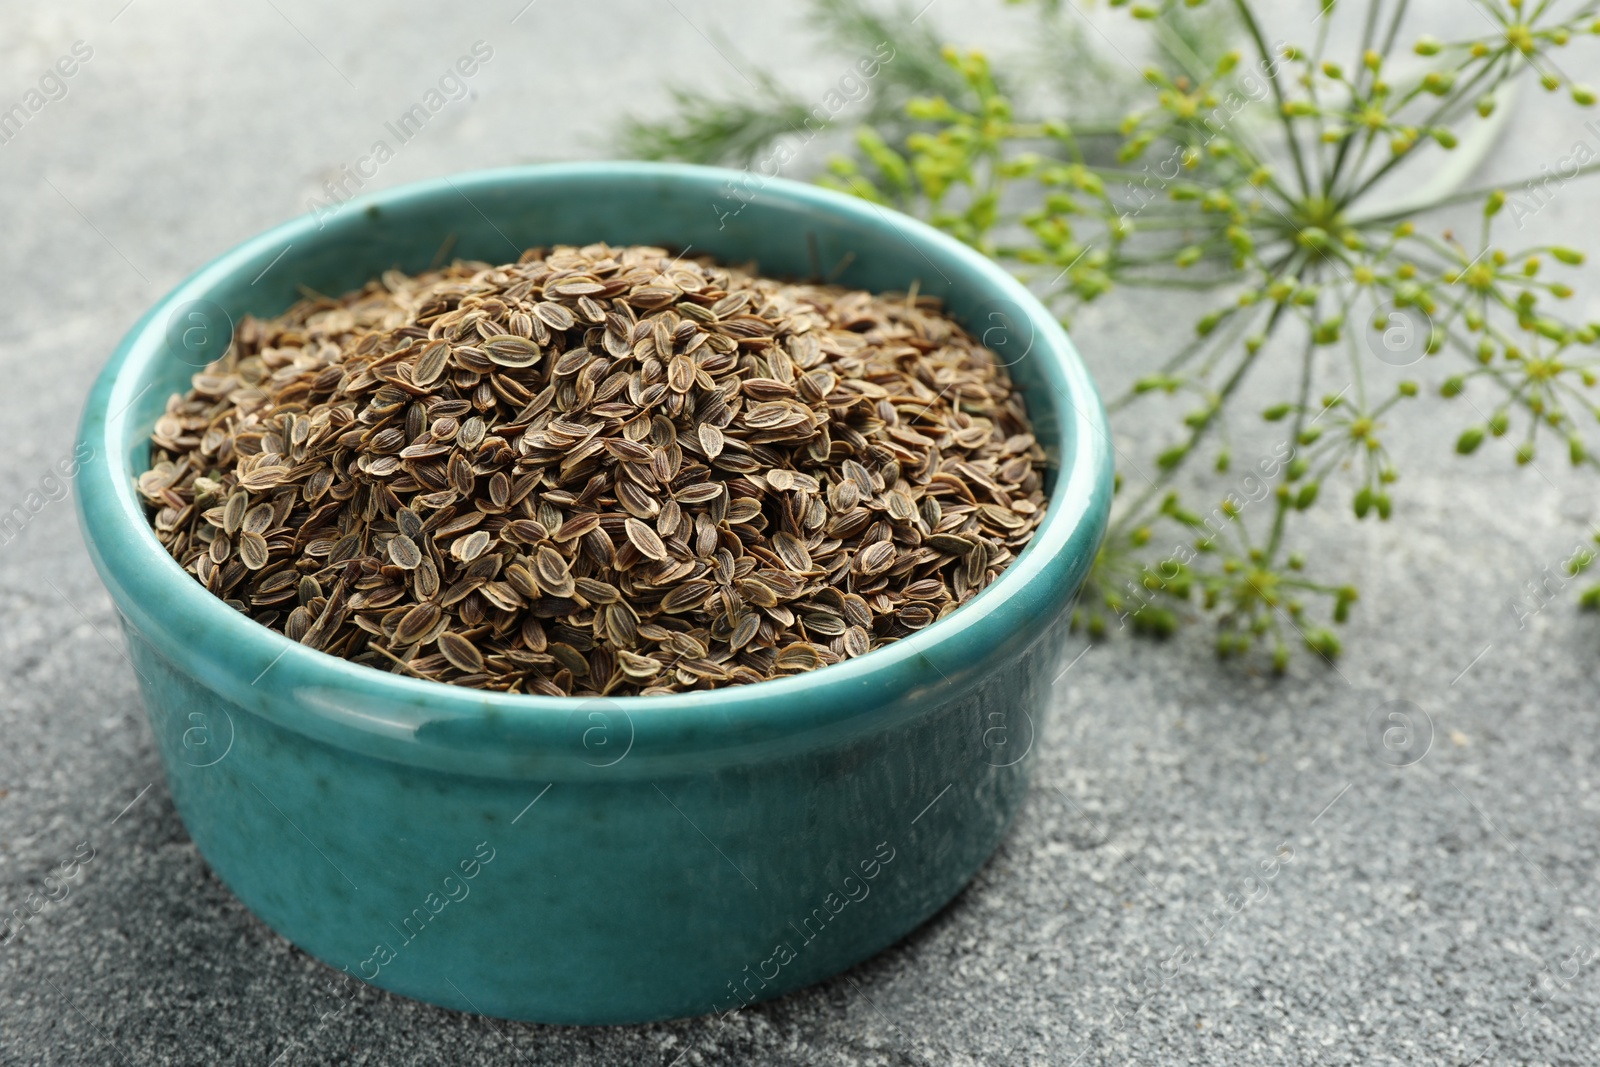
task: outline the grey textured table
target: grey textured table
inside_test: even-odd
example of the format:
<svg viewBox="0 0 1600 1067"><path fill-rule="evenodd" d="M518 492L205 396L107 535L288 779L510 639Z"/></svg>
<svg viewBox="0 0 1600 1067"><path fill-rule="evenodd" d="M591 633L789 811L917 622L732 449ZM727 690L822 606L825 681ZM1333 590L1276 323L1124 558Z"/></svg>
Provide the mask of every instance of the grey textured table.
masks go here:
<svg viewBox="0 0 1600 1067"><path fill-rule="evenodd" d="M1011 836L968 891L908 939L836 980L747 1012L726 1029L702 1020L599 1030L513 1025L436 1009L368 989L326 1024L328 971L254 920L209 873L173 812L107 598L89 567L68 502L49 502L0 552L0 903L9 912L81 841L94 851L73 888L0 952L0 1063L232 1064L501 1062L626 1064L1597 1063L1600 810L1594 775L1599 622L1573 612L1569 589L1519 628L1511 605L1598 520L1595 488L1541 459L1538 471L1515 471L1503 451L1465 463L1449 454L1463 412L1426 399L1396 414L1393 437L1412 451L1393 523L1356 526L1330 513L1309 524L1314 561L1364 587L1336 670L1302 656L1282 681L1216 663L1202 627L1162 646L1118 640L1091 648L1063 675L1030 800ZM0 150L1 288L0 510L51 488L47 469L68 451L83 392L121 333L164 290L213 254L302 209L341 163L351 163L477 39L494 47L467 100L453 101L369 181L380 187L464 168L601 154L607 128L623 110L661 111L665 77L737 86L730 59L821 93L840 60L804 50L798 13L706 2L315 5L305 0L252 0L227 7L148 0L42 4L0 3L0 108L11 106L79 39L93 53ZM1125 381L1160 354L1146 297L1118 296L1082 319L1076 338L1107 385ZM1573 112L1527 96L1493 173L1531 172L1588 137ZM1416 702L1434 739L1425 759L1398 770L1375 757L1369 725L1374 710L1398 698ZM1563 190L1519 238L1539 241L1595 227L1594 186ZM948 0L933 12L957 39L1005 42L1020 16ZM1138 417L1118 427L1127 448L1144 452L1166 423ZM1476 19L1465 0L1430 5L1440 18ZM1278 873L1255 900L1245 886L1266 860ZM1571 70L1600 70L1575 48Z"/></svg>

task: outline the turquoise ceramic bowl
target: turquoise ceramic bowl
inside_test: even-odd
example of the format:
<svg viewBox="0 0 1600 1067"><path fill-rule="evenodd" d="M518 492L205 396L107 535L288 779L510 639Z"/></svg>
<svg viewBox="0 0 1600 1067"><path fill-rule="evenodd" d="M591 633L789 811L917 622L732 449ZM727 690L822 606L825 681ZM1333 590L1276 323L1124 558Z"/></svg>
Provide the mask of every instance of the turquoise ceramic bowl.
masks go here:
<svg viewBox="0 0 1600 1067"><path fill-rule="evenodd" d="M91 555L118 608L174 801L195 843L220 878L268 925L321 960L384 989L456 1009L547 1023L617 1023L730 1011L831 976L901 938L952 898L994 851L1023 800L1065 638L1067 612L1102 536L1111 494L1109 443L1100 400L1068 340L1048 313L1000 267L916 220L810 186L691 166L600 163L502 169L413 185L351 201L331 217L303 217L239 245L183 282L131 329L95 385L82 420L78 504ZM647 242L757 265L770 276L817 277L876 291L921 286L1009 358L1053 465L1050 507L1034 541L999 579L958 613L888 648L807 675L704 694L584 700L489 694L380 672L298 646L214 600L162 550L143 516L133 481L148 465L147 434L171 393L184 389L217 314L280 313L304 286L330 294L350 290L387 269L424 270L446 246L456 256L504 262L529 245Z"/></svg>

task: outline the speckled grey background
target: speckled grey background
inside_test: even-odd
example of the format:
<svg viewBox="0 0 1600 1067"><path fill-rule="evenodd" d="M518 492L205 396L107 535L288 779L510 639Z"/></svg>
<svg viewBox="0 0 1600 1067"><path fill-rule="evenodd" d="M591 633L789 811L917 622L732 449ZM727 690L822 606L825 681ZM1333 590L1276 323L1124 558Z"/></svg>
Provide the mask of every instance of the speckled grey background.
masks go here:
<svg viewBox="0 0 1600 1067"><path fill-rule="evenodd" d="M1406 461L1393 523L1355 525L1329 513L1307 524L1312 562L1364 588L1336 670L1303 656L1280 682L1215 662L1202 627L1164 646L1118 640L1089 649L1063 677L1032 795L1016 829L973 886L921 930L848 974L715 1027L705 1019L602 1031L507 1024L435 1009L367 989L328 1023L330 973L253 919L208 872L173 812L109 605L87 561L68 502L50 503L0 554L0 906L10 911L81 841L95 850L68 894L0 950L0 1062L7 1064L247 1064L499 1062L537 1064L1592 1064L1600 1060L1595 1013L1600 992L1600 813L1594 773L1599 622L1574 612L1568 588L1519 629L1511 603L1566 558L1597 514L1595 485L1541 456L1537 470L1514 470L1503 447L1463 462L1449 448L1471 411L1426 398L1396 413L1387 432ZM94 55L0 152L0 510L23 500L70 445L81 398L106 355L143 308L202 261L293 213L478 38L496 49L466 101L453 103L372 180L379 187L478 166L601 155L622 112L661 113L665 78L736 88L735 62L820 94L841 61L809 47L799 9L704 0L453 4L72 0L52 5L0 2L0 109L18 100L79 39ZM1081 319L1075 337L1107 386L1125 382L1157 359L1179 306L1120 294ZM1572 109L1528 94L1487 176L1533 173L1589 135ZM1399 770L1376 758L1369 725L1375 709L1404 698L1433 741L1421 761ZM1004 46L1027 22L987 1L943 0L928 14L955 38ZM1600 221L1599 185L1564 188L1515 241L1590 236ZM1424 8L1440 36L1458 35L1482 18L1467 0L1439 0ZM1146 455L1167 422L1138 413L1117 426L1123 448ZM1595 47L1574 44L1568 70L1600 72ZM1247 900L1264 864L1277 874Z"/></svg>

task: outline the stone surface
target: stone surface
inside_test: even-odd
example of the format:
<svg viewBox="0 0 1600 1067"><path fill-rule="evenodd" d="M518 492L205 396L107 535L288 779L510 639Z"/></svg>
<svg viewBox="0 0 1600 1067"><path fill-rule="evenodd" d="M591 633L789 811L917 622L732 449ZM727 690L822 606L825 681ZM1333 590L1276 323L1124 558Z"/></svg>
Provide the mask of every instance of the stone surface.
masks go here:
<svg viewBox="0 0 1600 1067"><path fill-rule="evenodd" d="M9 911L82 841L95 851L73 888L0 953L0 1061L7 1064L424 1063L483 1061L537 1064L1589 1064L1597 1061L1600 819L1595 777L1597 621L1574 613L1569 589L1520 627L1511 603L1566 558L1597 516L1594 486L1541 457L1537 470L1514 470L1504 446L1463 462L1449 448L1471 411L1424 399L1395 413L1391 448L1408 457L1392 523L1355 525L1327 509L1304 532L1313 564L1364 589L1336 668L1302 655L1282 681L1215 661L1202 626L1163 646L1118 639L1089 649L1062 677L1031 800L1010 839L969 889L919 932L844 976L719 1025L707 1020L599 1030L514 1025L447 1012L365 989L338 1014L328 972L255 921L208 872L171 808L109 603L88 565L68 502L51 503L0 552L0 903ZM665 78L737 87L736 63L821 93L842 61L805 47L801 12L712 2L555 3L314 5L298 0L219 6L114 0L42 5L0 4L0 107L21 99L43 69L83 39L94 55L0 153L4 229L0 506L23 500L70 447L79 403L101 361L144 307L211 255L304 208L326 174L354 160L478 38L496 49L465 101L452 103L371 180L376 187L487 165L604 154L608 128L624 110L663 111ZM1108 388L1155 362L1170 337L1171 310L1137 294L1117 296L1081 319L1076 338ZM1524 97L1488 177L1527 175L1600 138L1538 92ZM1372 716L1402 698L1433 742L1420 762L1396 769L1376 757ZM1514 239L1533 244L1592 231L1600 213L1589 186L1562 190ZM960 41L1014 39L1021 16L947 1L929 14ZM1126 450L1145 455L1167 422L1138 413L1117 428ZM1425 6L1450 37L1475 8L1453 1ZM1600 70L1591 47L1574 45L1569 73ZM1399 374L1373 361L1370 389Z"/></svg>

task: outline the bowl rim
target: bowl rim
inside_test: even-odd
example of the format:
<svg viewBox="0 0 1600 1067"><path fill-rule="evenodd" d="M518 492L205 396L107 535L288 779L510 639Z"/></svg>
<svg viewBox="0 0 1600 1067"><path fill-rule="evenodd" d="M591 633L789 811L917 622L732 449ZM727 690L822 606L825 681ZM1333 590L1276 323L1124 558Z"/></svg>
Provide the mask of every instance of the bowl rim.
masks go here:
<svg viewBox="0 0 1600 1067"><path fill-rule="evenodd" d="M77 441L94 449L75 482L80 521L91 557L129 626L143 633L163 656L221 695L293 729L396 758L414 750L420 726L445 720L494 720L498 729L453 744L478 749L506 743L505 729L531 744L570 734L572 716L586 708L627 716L630 742L702 749L831 727L943 683L970 685L988 655L1003 646L1036 642L1051 628L1044 625L1079 588L1102 538L1111 502L1111 444L1103 405L1077 353L1060 324L1020 282L983 254L909 216L853 197L789 179L764 179L756 197L834 216L883 232L885 226L951 270L951 287L980 286L1001 293L1028 317L1059 432L1062 459L1044 519L1030 543L994 582L957 611L920 631L863 656L802 674L716 690L651 696L553 697L472 689L382 671L303 646L227 606L197 583L158 543L137 496L130 456L132 405L141 398L162 347L162 323L173 309L254 268L288 244L333 240L365 212L520 186L594 181L686 182L718 190L743 172L687 164L611 161L516 166L455 174L355 196L325 228L309 215L298 216L224 251L157 301L127 333L99 375L86 403Z"/></svg>

